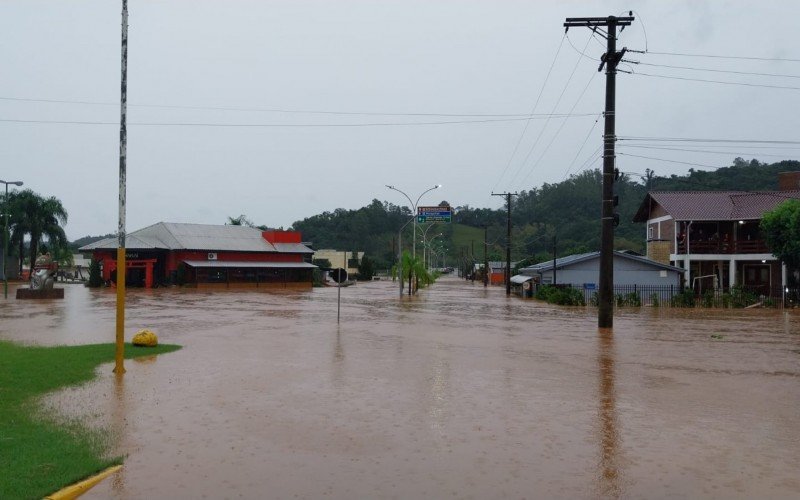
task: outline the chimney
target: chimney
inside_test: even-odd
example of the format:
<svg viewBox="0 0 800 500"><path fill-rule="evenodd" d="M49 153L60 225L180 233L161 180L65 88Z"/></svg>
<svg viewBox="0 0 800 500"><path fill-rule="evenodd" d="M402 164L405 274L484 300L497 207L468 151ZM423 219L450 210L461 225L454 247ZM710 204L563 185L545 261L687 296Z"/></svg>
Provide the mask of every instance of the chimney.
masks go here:
<svg viewBox="0 0 800 500"><path fill-rule="evenodd" d="M800 171L794 171L790 172L780 172L778 176L779 191L787 191L800 190Z"/></svg>

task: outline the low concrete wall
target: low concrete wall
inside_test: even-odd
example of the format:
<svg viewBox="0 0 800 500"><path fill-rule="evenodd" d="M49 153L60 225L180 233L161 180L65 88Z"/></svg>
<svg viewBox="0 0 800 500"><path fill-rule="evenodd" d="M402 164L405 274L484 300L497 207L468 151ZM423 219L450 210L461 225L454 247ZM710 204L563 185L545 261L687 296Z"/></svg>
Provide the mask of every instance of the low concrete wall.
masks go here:
<svg viewBox="0 0 800 500"><path fill-rule="evenodd" d="M64 288L55 288L48 290L33 290L29 288L18 288L16 291L16 297L18 300L33 299L64 299Z"/></svg>

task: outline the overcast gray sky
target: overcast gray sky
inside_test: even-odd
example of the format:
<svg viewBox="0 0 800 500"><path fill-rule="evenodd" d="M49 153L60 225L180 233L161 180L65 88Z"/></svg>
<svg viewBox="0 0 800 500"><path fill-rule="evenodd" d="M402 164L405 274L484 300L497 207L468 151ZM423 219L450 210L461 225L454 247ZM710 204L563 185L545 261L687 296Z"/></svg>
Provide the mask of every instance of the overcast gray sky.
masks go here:
<svg viewBox="0 0 800 500"><path fill-rule="evenodd" d="M604 41L577 27L564 38L564 17L622 15L633 8L637 21L621 34L619 46L651 53L627 55L627 59L661 66L624 64L618 78L617 135L639 137L800 141L800 47L795 36L800 5L795 1L487 1L130 0L128 191L127 227L130 232L159 221L223 224L228 216L245 214L256 223L287 227L299 219L339 208L359 208L374 198L407 205L405 198L383 186L392 183L414 198L436 182L444 185L422 202L498 208L502 200L490 192L529 189L599 165L593 155L601 144L604 74L596 72ZM2 0L0 8L0 179L22 181L35 192L60 198L71 215L66 230L70 238L117 231L121 2L108 0ZM619 169L639 174L649 167L661 175L728 165L737 155L769 162L800 157L800 144L688 143L620 142ZM795 61L729 59L663 55L655 52L791 59ZM753 84L744 86L646 76L642 74ZM757 75L679 69L673 66L753 73ZM630 147L626 145L703 150L694 152ZM569 118L537 115L573 113Z"/></svg>

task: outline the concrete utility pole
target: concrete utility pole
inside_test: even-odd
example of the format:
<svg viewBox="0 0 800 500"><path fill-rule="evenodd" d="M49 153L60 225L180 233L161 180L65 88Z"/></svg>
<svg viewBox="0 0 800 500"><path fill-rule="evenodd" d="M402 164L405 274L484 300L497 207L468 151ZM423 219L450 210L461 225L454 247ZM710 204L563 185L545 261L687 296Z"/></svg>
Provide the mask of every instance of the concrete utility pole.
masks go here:
<svg viewBox="0 0 800 500"><path fill-rule="evenodd" d="M511 196L517 196L519 193L505 193L491 193L492 196L506 196L507 212L507 230L506 253L506 266L504 274L506 287L506 295L510 297L511 291L510 272L511 256L510 258L511 250Z"/></svg>
<svg viewBox="0 0 800 500"><path fill-rule="evenodd" d="M615 179L615 83L617 66L627 49L617 52L616 47L618 26L621 31L635 19L630 14L628 18L611 16L605 17L567 18L564 24L566 31L571 27L587 27L607 39L607 52L602 56L598 71L606 70L605 115L602 194L601 237L599 291L598 326L602 328L609 328L613 326L613 258L614 226L619 223L619 215L613 212L615 201L613 193L613 186Z"/></svg>

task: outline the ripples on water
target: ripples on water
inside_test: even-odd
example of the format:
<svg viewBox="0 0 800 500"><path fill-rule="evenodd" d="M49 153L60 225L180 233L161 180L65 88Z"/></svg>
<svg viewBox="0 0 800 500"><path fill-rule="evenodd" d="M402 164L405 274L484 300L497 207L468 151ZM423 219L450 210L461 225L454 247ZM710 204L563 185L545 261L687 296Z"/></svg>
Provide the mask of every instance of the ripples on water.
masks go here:
<svg viewBox="0 0 800 500"><path fill-rule="evenodd" d="M155 329L163 342L182 343L184 350L141 363L127 362L128 374L117 382L105 366L96 382L52 396L47 402L65 412L113 430L115 452L129 454L123 474L93 490L87 498L199 497L212 496L337 498L656 497L800 497L796 466L800 451L800 315L796 311L641 308L617 310L614 331L598 331L595 308L562 308L506 296L503 289L446 278L417 296L400 300L394 283L368 283L342 289L342 322L336 323L337 290L268 291L131 290L127 301L126 336L143 327ZM110 342L114 339L114 290L68 286L64 301L38 302L9 300L0 304L0 338L43 344Z"/></svg>

